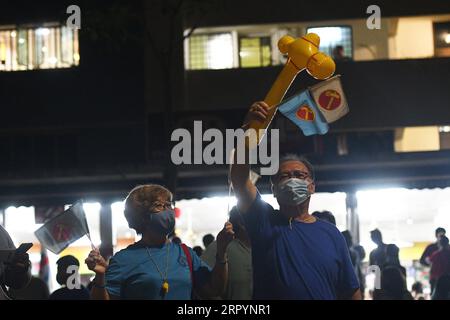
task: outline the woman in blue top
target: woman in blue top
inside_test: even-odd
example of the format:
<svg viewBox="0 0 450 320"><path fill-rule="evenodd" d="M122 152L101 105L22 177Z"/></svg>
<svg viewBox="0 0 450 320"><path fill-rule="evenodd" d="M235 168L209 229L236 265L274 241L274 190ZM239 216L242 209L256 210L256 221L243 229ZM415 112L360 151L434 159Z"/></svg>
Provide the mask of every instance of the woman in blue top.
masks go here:
<svg viewBox="0 0 450 320"><path fill-rule="evenodd" d="M224 290L227 279L227 266L226 249L234 235L231 224L227 222L217 237L217 252L215 268L211 270L191 249L171 242L167 236L173 231L175 223L174 213L172 205L172 192L159 185L144 185L133 188L125 200L125 216L131 228L135 229L138 234L142 234L142 240L115 254L107 263L97 250L91 251L86 261L88 268L96 273L90 298L107 300L112 299L161 299L184 300L191 299L193 291L201 297L219 296Z"/></svg>

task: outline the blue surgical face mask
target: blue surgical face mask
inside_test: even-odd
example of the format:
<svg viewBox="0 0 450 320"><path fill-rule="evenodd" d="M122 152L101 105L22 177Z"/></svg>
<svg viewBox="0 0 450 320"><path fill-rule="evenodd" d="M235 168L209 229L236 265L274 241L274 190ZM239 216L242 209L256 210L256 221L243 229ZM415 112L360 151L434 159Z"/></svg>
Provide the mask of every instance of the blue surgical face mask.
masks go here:
<svg viewBox="0 0 450 320"><path fill-rule="evenodd" d="M276 198L280 204L295 206L299 205L306 201L310 197L310 193L308 189L309 184L306 180L302 179L294 178L290 178L278 184L274 187L273 193Z"/></svg>
<svg viewBox="0 0 450 320"><path fill-rule="evenodd" d="M174 230L175 224L175 217L174 210L168 209L170 210L166 210L156 213L149 213L147 217L146 225L149 230L163 236L167 236Z"/></svg>

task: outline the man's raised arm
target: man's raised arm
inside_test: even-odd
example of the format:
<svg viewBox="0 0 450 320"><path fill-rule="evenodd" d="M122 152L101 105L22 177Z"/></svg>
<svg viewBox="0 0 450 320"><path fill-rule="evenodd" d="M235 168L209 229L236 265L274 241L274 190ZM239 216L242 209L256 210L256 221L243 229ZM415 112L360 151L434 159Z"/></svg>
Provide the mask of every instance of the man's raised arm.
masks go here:
<svg viewBox="0 0 450 320"><path fill-rule="evenodd" d="M247 163L243 164L237 164L237 155L235 152L230 174L233 189L238 200L238 208L241 213L246 213L256 198L257 190L255 186L250 179L250 165L248 162L248 153L245 157ZM264 122L267 117L269 107L265 102L261 101L253 104L250 108L242 127L244 130L248 129L248 123L252 120L256 120Z"/></svg>

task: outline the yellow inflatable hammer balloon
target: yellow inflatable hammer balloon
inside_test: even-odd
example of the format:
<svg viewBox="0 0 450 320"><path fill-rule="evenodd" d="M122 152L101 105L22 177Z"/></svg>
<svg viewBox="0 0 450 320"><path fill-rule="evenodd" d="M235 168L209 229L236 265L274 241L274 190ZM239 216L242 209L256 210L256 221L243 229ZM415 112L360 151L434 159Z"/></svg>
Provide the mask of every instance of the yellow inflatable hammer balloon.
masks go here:
<svg viewBox="0 0 450 320"><path fill-rule="evenodd" d="M256 146L255 143L259 144L264 135L266 130L273 118L276 112L276 107L282 100L285 94L298 73L306 69L309 74L313 77L320 80L324 80L332 76L335 71L335 64L331 57L319 51L320 37L314 33L309 33L300 38L295 39L290 36L283 36L278 43L278 47L281 53L287 54L288 58L287 62L265 98L264 101L268 104L270 108L268 116L264 123L254 120L249 123L249 127L256 130L257 137L252 139L247 140L247 145L252 148Z"/></svg>

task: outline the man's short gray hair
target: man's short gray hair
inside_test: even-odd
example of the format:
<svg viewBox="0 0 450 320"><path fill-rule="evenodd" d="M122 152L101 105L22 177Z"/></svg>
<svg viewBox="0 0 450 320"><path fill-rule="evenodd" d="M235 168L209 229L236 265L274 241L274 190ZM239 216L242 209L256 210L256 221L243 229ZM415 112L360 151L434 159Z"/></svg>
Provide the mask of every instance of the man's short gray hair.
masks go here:
<svg viewBox="0 0 450 320"><path fill-rule="evenodd" d="M279 161L279 167L281 167L282 163L289 161L293 161L300 162L304 164L308 170L311 178L314 182L315 180L315 174L314 169L312 165L307 159L306 157L297 155L292 153L290 153L282 156ZM272 182L274 177L278 174L278 172L273 176L271 178Z"/></svg>

